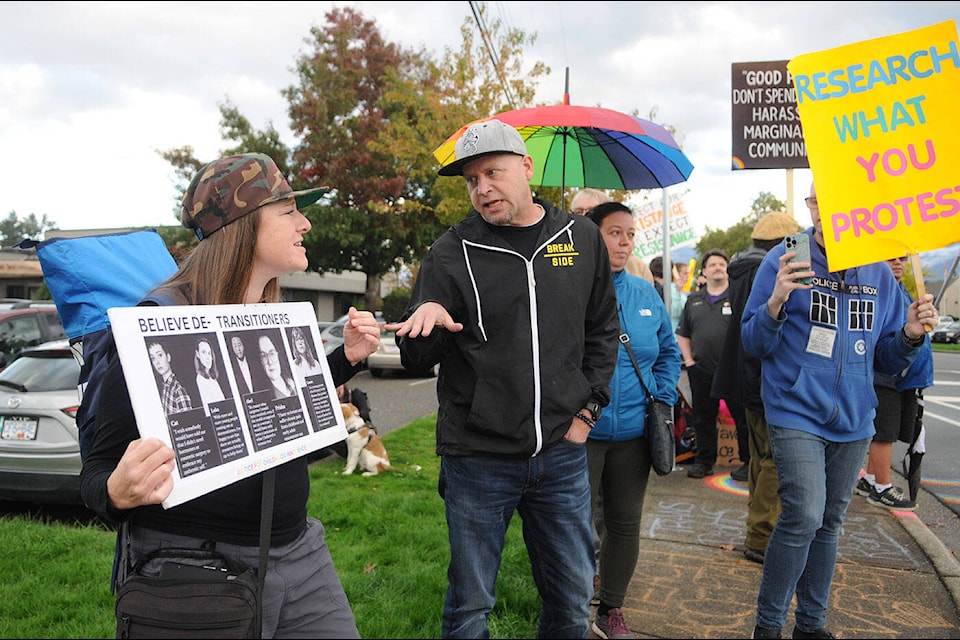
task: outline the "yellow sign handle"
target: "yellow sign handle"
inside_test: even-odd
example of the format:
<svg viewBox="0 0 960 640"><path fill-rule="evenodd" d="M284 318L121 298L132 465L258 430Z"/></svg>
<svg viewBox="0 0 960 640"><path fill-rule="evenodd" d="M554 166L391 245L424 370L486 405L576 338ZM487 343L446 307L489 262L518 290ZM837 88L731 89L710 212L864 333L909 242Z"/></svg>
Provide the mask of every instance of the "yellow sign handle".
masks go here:
<svg viewBox="0 0 960 640"><path fill-rule="evenodd" d="M909 253L916 286L918 299L922 297L926 294L920 256L918 253ZM934 327L924 323L925 332L929 333L933 331Z"/></svg>

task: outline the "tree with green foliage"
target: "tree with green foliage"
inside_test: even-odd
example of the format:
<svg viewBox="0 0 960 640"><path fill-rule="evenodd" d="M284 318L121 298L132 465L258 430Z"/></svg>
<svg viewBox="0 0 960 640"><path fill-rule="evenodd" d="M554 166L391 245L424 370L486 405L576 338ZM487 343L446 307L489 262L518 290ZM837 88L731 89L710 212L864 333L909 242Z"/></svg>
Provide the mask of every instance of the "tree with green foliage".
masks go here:
<svg viewBox="0 0 960 640"><path fill-rule="evenodd" d="M751 212L742 218L740 222L725 230L712 228L707 226L705 232L695 246L699 256L712 249L719 248L725 251L731 259L735 254L748 248L752 243L751 236L754 226L761 216L774 211L786 211L786 204L775 197L771 192L761 192L751 205Z"/></svg>
<svg viewBox="0 0 960 640"><path fill-rule="evenodd" d="M46 231L57 228L57 224L47 218L45 214L38 220L35 214L31 213L22 219L18 217L15 211L11 211L6 218L0 220L0 246L7 247L18 243L25 238L39 239Z"/></svg>

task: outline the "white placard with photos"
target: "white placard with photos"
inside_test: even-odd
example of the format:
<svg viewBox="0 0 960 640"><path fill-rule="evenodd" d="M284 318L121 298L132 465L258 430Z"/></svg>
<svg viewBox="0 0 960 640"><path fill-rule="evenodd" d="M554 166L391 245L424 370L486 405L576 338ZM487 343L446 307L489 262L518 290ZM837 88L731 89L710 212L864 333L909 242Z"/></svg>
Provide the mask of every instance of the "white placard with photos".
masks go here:
<svg viewBox="0 0 960 640"><path fill-rule="evenodd" d="M309 302L233 305L149 306L109 309L109 317L141 436L161 439L175 450L174 489L162 506L171 507L344 439L347 435L330 371L323 349L314 310Z"/></svg>

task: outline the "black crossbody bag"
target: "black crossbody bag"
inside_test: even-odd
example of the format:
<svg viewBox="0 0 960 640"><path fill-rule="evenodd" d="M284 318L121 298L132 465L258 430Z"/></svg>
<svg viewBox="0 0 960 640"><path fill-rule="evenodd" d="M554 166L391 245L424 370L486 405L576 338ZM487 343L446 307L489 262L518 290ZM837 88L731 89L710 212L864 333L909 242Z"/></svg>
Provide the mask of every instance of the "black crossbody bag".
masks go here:
<svg viewBox="0 0 960 640"><path fill-rule="evenodd" d="M645 435L648 445L652 469L660 476L669 474L673 470L675 463L675 448L673 407L654 398L645 384L637 361L633 353L628 333L624 332L620 334L620 342L624 344L648 400L645 422Z"/></svg>
<svg viewBox="0 0 960 640"><path fill-rule="evenodd" d="M215 544L205 544L199 549L164 548L145 554L132 568L128 577L118 588L116 602L117 638L261 638L262 590L271 538L275 479L275 469L264 471L261 510L259 568L241 566L215 549ZM151 561L161 561L160 576L142 576L142 568Z"/></svg>

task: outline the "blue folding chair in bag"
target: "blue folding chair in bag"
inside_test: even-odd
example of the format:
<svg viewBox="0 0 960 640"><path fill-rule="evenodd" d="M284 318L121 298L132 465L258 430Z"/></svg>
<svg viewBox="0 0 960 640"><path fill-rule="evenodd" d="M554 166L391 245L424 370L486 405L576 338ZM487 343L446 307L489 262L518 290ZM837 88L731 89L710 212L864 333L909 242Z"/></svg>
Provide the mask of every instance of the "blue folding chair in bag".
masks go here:
<svg viewBox="0 0 960 640"><path fill-rule="evenodd" d="M108 308L135 306L155 287L171 276L178 268L156 229L142 230L76 237L52 237L43 241L23 240L16 247L23 249L35 248L45 280L55 303L74 355L81 367L78 388L80 403L76 418L81 456L85 458L92 443L96 401L99 394L99 383L112 343L107 312Z"/></svg>

